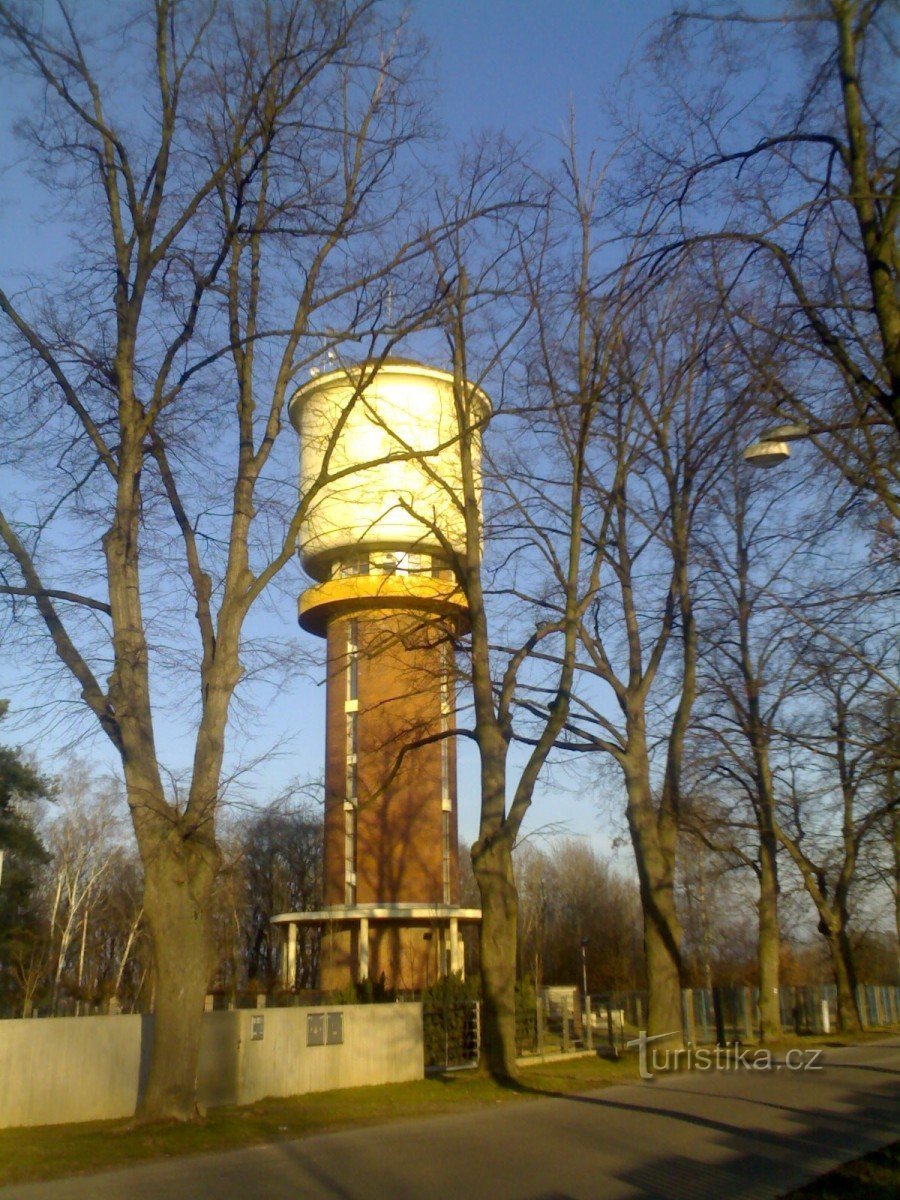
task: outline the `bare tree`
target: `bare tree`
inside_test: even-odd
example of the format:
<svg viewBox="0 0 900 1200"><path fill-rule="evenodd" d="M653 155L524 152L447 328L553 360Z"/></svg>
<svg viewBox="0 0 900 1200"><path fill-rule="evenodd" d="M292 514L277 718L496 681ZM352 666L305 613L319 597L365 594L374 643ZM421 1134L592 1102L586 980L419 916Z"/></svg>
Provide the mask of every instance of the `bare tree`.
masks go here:
<svg viewBox="0 0 900 1200"><path fill-rule="evenodd" d="M820 453L854 485L898 516L896 438L900 425L900 308L898 301L897 225L900 199L897 135L896 6L876 0L819 0L763 15L750 7L710 4L695 11L677 11L665 25L652 56L653 86L665 107L665 122L640 140L649 150L649 186L660 201L651 254L658 265L703 242L764 414L806 426Z"/></svg>
<svg viewBox="0 0 900 1200"><path fill-rule="evenodd" d="M185 1119L193 1114L203 999L212 965L209 900L219 861L215 827L231 701L258 648L243 632L249 612L274 577L292 560L298 523L292 455L281 450L284 400L298 371L332 348L360 340L369 355L383 326L388 350L410 313L409 264L416 241L404 180L403 149L420 134L420 109L407 84L417 53L369 0L337 5L275 0L260 6L155 0L132 19L115 9L105 27L88 14L0 3L0 27L30 111L23 125L41 186L78 228L69 234L74 260L46 281L0 291L9 375L15 383L4 465L33 474L13 510L0 513L2 587L26 633L41 629L65 674L119 756L143 869L145 916L153 950L156 1028L151 1068L139 1115ZM181 800L168 792L156 743L162 695L193 733L190 785ZM405 221L393 239L388 221L402 209ZM126 68L134 99L119 87Z"/></svg>
<svg viewBox="0 0 900 1200"><path fill-rule="evenodd" d="M466 680L472 704L472 724L455 731L476 741L480 759L481 803L479 833L470 853L482 907L480 946L487 1068L501 1081L516 1077L515 1006L518 906L512 854L537 782L564 725L570 700L579 619L595 588L597 574L583 550L582 505L588 437L608 359L591 290L592 222L603 178L598 168L579 176L573 139L564 150L566 165L562 181L543 194L520 188L513 206L477 242L466 235L446 240L433 256L441 304L441 325L453 364L460 477L447 488L465 523L465 553L442 540L470 612ZM521 770L510 765L518 689L529 690L526 678L542 650L558 664L545 670L527 736L531 746ZM575 264L565 253L551 272L548 258L557 213ZM482 536L481 439L490 420L484 447L489 464L485 491L487 539ZM552 483L540 467L547 456L566 459ZM555 490L558 505L552 525L544 524L546 490ZM469 208L479 193L471 188L453 202ZM486 408L481 388L493 393L493 418ZM525 352L525 329L533 335L534 353ZM447 213L444 223L461 225L456 213ZM483 187L496 178L480 172ZM605 316L613 325L615 306Z"/></svg>
<svg viewBox="0 0 900 1200"><path fill-rule="evenodd" d="M880 669L867 659L869 630L890 624L890 569L870 531L860 525L845 483L829 489L808 472L762 477L750 473L739 459L740 430L730 466L715 492L716 511L705 526L700 552L710 596L701 613L700 630L705 649L701 671L701 700L693 749L698 803L691 805L687 820L695 835L709 847L739 858L758 881L760 1017L763 1038L776 1038L780 1032L779 977L781 942L779 861L785 857L779 822L779 807L786 799L786 784L779 774L784 754L784 735L820 669L823 646L839 671L856 668L877 679ZM857 544L850 550L846 541L852 536Z"/></svg>
<svg viewBox="0 0 900 1200"><path fill-rule="evenodd" d="M748 880L740 854L727 849L723 852L711 848L709 841L695 832L693 796L688 796L685 807L688 811L682 825L677 878L678 907L684 932L683 949L684 977L686 986L712 987L722 983L751 982L756 974L757 948L757 922L752 919L748 892L753 885Z"/></svg>
<svg viewBox="0 0 900 1200"><path fill-rule="evenodd" d="M53 966L50 993L50 1008L53 1016L59 1012L62 985L79 1000L76 1012L80 1011L89 934L96 912L102 905L107 884L121 846L124 812L121 795L115 784L94 778L85 763L71 760L60 783L58 800L46 828L45 836L51 860L48 866L49 932Z"/></svg>
<svg viewBox="0 0 900 1200"><path fill-rule="evenodd" d="M827 944L837 988L840 1028L854 1030L862 1026L856 993L857 979L851 934L851 894L863 847L877 826L896 809L897 800L884 785L885 753L895 733L884 717L890 710L880 673L854 662L839 662L824 656L808 688L808 697L816 702L814 710L795 720L786 733L790 748L785 774L787 785L775 827L777 837L796 866L819 917L819 929Z"/></svg>
<svg viewBox="0 0 900 1200"><path fill-rule="evenodd" d="M534 971L534 985L582 982L582 943L584 947L589 992L630 990L639 987L643 976L640 899L634 878L626 878L582 839L552 838L545 850L537 850L527 842L517 848L515 858L517 884L522 903L523 918L521 933L521 959L525 971Z"/></svg>
<svg viewBox="0 0 900 1200"><path fill-rule="evenodd" d="M770 747L783 705L789 702L803 681L803 668L796 652L797 628L778 607L777 598L796 585L797 573L790 570L815 533L802 529L793 494L797 487L772 487L768 480L751 479L740 465L736 446L732 447L735 459L716 492L717 512L706 528L701 552L712 591L701 620L705 646L701 676L703 701L698 717L697 775L720 780L716 806L692 804L686 823L705 846L737 855L756 876L758 887L758 958L761 1035L764 1040L776 1039L781 1033L779 994L781 941L778 907L779 881L776 796ZM792 534L777 517L788 508L792 508Z"/></svg>
<svg viewBox="0 0 900 1200"><path fill-rule="evenodd" d="M279 987L281 939L272 935L271 918L279 913L316 910L322 906L323 832L321 809L292 791L257 810L236 813L221 837L226 862L217 884L215 901L219 959L216 984L232 993L243 987L269 993ZM313 988L317 982L319 941L317 930L298 931L296 987Z"/></svg>
<svg viewBox="0 0 900 1200"><path fill-rule="evenodd" d="M640 882L649 993L648 1029L656 1036L681 1030L681 930L675 895L678 835L682 812L685 743L697 690L696 567L694 553L697 524L722 463L722 440L735 400L728 346L698 278L689 272L680 286L646 293L635 302L623 329L591 437L585 543L598 548L603 564L603 582L582 622L576 693L564 746L569 750L608 754L621 770L628 826Z"/></svg>
<svg viewBox="0 0 900 1200"><path fill-rule="evenodd" d="M139 861L135 855L124 853L111 874L111 886L108 890L105 915L107 928L103 946L106 977L97 991L106 1007L120 1009L127 1004L130 1012L138 1011L149 960L142 896L142 880Z"/></svg>

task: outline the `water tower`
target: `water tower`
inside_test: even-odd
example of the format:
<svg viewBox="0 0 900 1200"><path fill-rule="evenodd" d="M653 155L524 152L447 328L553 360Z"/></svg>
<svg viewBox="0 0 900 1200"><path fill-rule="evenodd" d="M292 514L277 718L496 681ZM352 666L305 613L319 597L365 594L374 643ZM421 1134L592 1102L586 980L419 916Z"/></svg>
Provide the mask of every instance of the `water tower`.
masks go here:
<svg viewBox="0 0 900 1200"><path fill-rule="evenodd" d="M298 537L302 566L315 583L299 597L299 624L327 641L324 909L315 913L285 913L274 919L285 928L284 983L294 985L297 930L302 924L322 926L321 987L331 990L368 977L400 990L417 990L464 966L459 924L479 920L480 911L459 908L456 762L454 728L455 697L452 640L467 624L467 606L451 566L451 554L465 556L465 526L460 504L459 428L451 374L413 361L392 359L318 374L295 393L288 410L300 438L300 490L311 501ZM489 409L487 397L472 388L474 420Z"/></svg>

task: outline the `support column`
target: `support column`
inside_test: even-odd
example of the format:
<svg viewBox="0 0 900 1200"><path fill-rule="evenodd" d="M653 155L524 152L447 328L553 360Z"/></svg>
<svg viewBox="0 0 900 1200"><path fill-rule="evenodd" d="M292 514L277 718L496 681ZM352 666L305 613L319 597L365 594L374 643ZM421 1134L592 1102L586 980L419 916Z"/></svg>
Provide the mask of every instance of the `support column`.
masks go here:
<svg viewBox="0 0 900 1200"><path fill-rule="evenodd" d="M460 969L460 964L458 922L458 917L451 916L449 922L450 954L450 969L451 973L457 973Z"/></svg>
<svg viewBox="0 0 900 1200"><path fill-rule="evenodd" d="M286 927L284 954L282 965L282 984L285 989L293 989L296 985L297 945L297 925L289 922Z"/></svg>
<svg viewBox="0 0 900 1200"><path fill-rule="evenodd" d="M447 933L446 929L442 923L437 933L437 948L436 981L446 977L448 972L447 967L447 949L446 945Z"/></svg>
<svg viewBox="0 0 900 1200"><path fill-rule="evenodd" d="M369 977L369 922L368 917L360 917L358 945L358 977L360 983Z"/></svg>

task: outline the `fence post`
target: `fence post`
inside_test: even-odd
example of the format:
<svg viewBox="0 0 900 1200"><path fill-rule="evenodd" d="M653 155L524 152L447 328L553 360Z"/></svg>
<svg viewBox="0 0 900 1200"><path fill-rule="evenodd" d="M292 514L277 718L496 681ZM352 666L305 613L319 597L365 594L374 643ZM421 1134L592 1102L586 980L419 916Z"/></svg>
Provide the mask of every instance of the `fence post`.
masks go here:
<svg viewBox="0 0 900 1200"><path fill-rule="evenodd" d="M803 1029L803 1023L800 1019L801 1014L800 1010L799 989L794 986L791 990L791 1019L794 1033L799 1034Z"/></svg>
<svg viewBox="0 0 900 1200"><path fill-rule="evenodd" d="M714 1040L711 1033L714 1024L710 1020L710 1010L712 1003L712 996L711 989L703 988L700 990L702 1014L703 1038L706 1042Z"/></svg>
<svg viewBox="0 0 900 1200"><path fill-rule="evenodd" d="M570 1048L569 1021L569 1002L568 997L563 996L562 1001L562 1049L563 1053L568 1053Z"/></svg>
<svg viewBox="0 0 900 1200"><path fill-rule="evenodd" d="M746 1040L751 1042L754 1038L755 1028L752 993L750 988L744 987L742 991L743 1019Z"/></svg>
<svg viewBox="0 0 900 1200"><path fill-rule="evenodd" d="M542 999L538 993L535 1000L537 1048L539 1054L543 1059L544 1053L544 1016Z"/></svg>
<svg viewBox="0 0 900 1200"><path fill-rule="evenodd" d="M720 1046L725 1045L726 1041L723 1009L722 1008L722 997L720 988L714 987L712 991L713 1008L716 1034L716 1044Z"/></svg>
<svg viewBox="0 0 900 1200"><path fill-rule="evenodd" d="M607 1004L607 1029L609 1042L613 1057L617 1059L620 1055L616 1046L612 1010L614 996L610 992ZM624 1005L623 1007L623 1038L624 1036Z"/></svg>
<svg viewBox="0 0 900 1200"><path fill-rule="evenodd" d="M682 1008L682 1022L684 1039L687 1046L693 1046L695 1041L694 1017L693 1008L693 994L691 989L685 988L681 992Z"/></svg>

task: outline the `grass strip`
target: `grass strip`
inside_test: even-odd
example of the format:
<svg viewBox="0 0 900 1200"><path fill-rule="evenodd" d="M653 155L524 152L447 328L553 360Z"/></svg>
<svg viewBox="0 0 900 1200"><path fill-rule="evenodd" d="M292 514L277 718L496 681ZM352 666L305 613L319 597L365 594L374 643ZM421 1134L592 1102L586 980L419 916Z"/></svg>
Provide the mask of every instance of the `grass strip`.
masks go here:
<svg viewBox="0 0 900 1200"><path fill-rule="evenodd" d="M310 1093L288 1098L269 1098L247 1106L226 1106L210 1109L203 1118L190 1123L166 1122L134 1126L128 1119L0 1130L0 1185L98 1172L162 1158L222 1151L350 1127L381 1124L395 1119L435 1115L557 1094L567 1094L638 1080L636 1055L628 1054L617 1060L592 1056L524 1066L520 1088L503 1087L482 1073L467 1071L451 1072L414 1082ZM798 1046L844 1046L880 1040L887 1032L881 1029L854 1036L839 1035L789 1039L770 1045L774 1054ZM833 1194L850 1197L870 1195L864 1191Z"/></svg>
<svg viewBox="0 0 900 1200"><path fill-rule="evenodd" d="M785 1195L781 1200L895 1200L900 1194L900 1140L883 1149L871 1153L834 1170L804 1186Z"/></svg>
<svg viewBox="0 0 900 1200"><path fill-rule="evenodd" d="M311 1093L288 1098L269 1098L248 1106L211 1108L203 1118L189 1123L165 1122L136 1126L125 1120L17 1128L0 1131L0 1185L98 1172L166 1157L228 1150L350 1127L378 1124L400 1118L419 1117L593 1089L617 1083L633 1082L637 1077L637 1063L632 1056L615 1061L593 1057L524 1067L521 1087L503 1087L485 1075L470 1071L452 1072L412 1082Z"/></svg>

